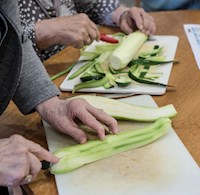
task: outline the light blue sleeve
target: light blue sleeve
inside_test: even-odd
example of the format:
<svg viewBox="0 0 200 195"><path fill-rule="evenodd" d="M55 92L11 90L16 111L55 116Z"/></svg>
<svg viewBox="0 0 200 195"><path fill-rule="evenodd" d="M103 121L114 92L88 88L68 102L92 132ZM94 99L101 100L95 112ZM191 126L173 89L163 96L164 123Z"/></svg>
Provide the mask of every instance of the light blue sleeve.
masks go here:
<svg viewBox="0 0 200 195"><path fill-rule="evenodd" d="M154 11L159 11L172 10L189 9L200 9L200 0L142 0L141 2L141 6L143 7L145 11L149 12Z"/></svg>

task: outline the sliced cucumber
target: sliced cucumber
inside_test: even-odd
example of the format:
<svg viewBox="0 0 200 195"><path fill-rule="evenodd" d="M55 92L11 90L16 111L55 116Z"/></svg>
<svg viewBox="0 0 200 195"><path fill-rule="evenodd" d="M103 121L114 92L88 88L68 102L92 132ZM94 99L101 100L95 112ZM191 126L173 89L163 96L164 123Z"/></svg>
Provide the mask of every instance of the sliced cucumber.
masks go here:
<svg viewBox="0 0 200 195"><path fill-rule="evenodd" d="M119 87L125 87L129 85L132 81L128 76L118 76L115 80L115 81Z"/></svg>

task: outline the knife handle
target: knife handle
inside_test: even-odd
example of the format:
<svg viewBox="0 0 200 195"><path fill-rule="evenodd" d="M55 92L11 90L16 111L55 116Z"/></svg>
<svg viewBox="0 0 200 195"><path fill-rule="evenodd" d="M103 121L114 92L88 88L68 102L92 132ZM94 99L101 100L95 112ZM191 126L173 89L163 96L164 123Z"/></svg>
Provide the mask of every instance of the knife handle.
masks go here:
<svg viewBox="0 0 200 195"><path fill-rule="evenodd" d="M50 166L51 163L47 161L43 160L41 161L40 161L42 166L41 169L43 170L45 170L51 167Z"/></svg>

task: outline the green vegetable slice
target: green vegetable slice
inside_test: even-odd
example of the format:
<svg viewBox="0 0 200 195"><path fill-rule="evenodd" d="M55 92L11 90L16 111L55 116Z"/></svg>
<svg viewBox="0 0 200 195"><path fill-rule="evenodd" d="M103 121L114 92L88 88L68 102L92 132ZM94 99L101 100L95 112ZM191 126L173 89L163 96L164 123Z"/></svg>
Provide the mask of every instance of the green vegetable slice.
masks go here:
<svg viewBox="0 0 200 195"><path fill-rule="evenodd" d="M113 118L120 119L134 121L152 122L162 117L166 117L170 118L174 117L177 113L176 110L172 104L157 108L146 107L138 106L122 102L117 100L104 97L100 96L84 95L80 95L69 99L83 98L89 103L93 106L99 109L101 109L109 115L115 117Z"/></svg>
<svg viewBox="0 0 200 195"><path fill-rule="evenodd" d="M125 87L129 85L132 81L128 76L123 76L121 75L117 77L116 76L115 81L119 87Z"/></svg>
<svg viewBox="0 0 200 195"><path fill-rule="evenodd" d="M60 158L59 162L55 164L51 167L51 173L56 174L61 174L70 172L84 165L112 156L116 154L143 146L153 142L158 139L165 134L166 134L171 127L171 120L167 118L161 118L151 125L146 127L135 130L124 131L119 133L115 135L107 135L103 141L99 140L92 140L87 142L86 144L70 146L59 150L53 153Z"/></svg>
<svg viewBox="0 0 200 195"><path fill-rule="evenodd" d="M68 79L69 80L73 79L81 74L90 67L95 65L95 62L97 61L93 60L95 61L91 61L85 64L70 76Z"/></svg>
<svg viewBox="0 0 200 195"><path fill-rule="evenodd" d="M73 93L82 89L87 88L93 88L102 86L106 85L104 84L106 83L110 80L105 76L101 79L97 80L92 80L88 81L75 85L73 90L72 93Z"/></svg>
<svg viewBox="0 0 200 195"><path fill-rule="evenodd" d="M165 86L171 87L175 87L167 84L165 84L161 83L152 81L150 79L140 78L139 77L138 72L135 70L138 70L134 67L131 67L131 68L128 74L131 79L139 83L149 84L154 85L162 86L167 87Z"/></svg>

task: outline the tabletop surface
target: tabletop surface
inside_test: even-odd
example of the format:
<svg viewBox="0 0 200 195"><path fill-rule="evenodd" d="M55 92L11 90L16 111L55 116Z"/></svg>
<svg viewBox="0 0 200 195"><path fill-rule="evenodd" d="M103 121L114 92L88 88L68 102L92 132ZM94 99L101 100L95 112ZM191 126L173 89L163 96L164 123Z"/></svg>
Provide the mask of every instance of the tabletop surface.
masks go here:
<svg viewBox="0 0 200 195"><path fill-rule="evenodd" d="M179 42L175 58L179 60L180 64L174 64L170 77L169 84L176 85L176 89L168 89L166 94L161 96L153 96L153 98L159 106L171 103L176 107L178 114L173 120L173 128L197 163L200 167L200 116L199 112L200 104L200 71L197 66L191 49L182 25L187 23L200 24L200 11L169 11L167 12L156 12L151 14L155 19L157 26L156 35L175 35L179 37ZM47 149L46 139L40 116L36 113L25 116L20 113L15 105L11 102L9 106L0 118L0 138L8 137L16 132L33 141L38 143ZM50 75L51 76L65 69L70 65L77 60L80 54L78 49L71 48L67 48L51 58L44 63L47 70ZM58 195L57 191L54 176L49 174L47 171L41 171L37 177L29 186L36 195L47 194ZM120 30L118 29L103 27L99 27L101 32L112 34ZM59 87L65 77L64 75L53 82ZM71 93L63 92L61 96L63 97L67 97L71 96Z"/></svg>

